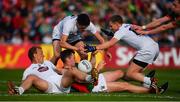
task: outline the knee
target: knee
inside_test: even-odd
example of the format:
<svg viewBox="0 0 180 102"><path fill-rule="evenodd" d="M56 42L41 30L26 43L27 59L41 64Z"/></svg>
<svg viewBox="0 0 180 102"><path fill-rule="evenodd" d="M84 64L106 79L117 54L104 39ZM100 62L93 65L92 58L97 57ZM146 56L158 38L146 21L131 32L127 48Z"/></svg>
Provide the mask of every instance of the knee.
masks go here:
<svg viewBox="0 0 180 102"><path fill-rule="evenodd" d="M32 80L33 81L37 79L38 79L38 77L34 75L28 75L27 78L28 80Z"/></svg>
<svg viewBox="0 0 180 102"><path fill-rule="evenodd" d="M117 76L124 76L125 73L123 71L119 70L118 70L115 72L119 75Z"/></svg>

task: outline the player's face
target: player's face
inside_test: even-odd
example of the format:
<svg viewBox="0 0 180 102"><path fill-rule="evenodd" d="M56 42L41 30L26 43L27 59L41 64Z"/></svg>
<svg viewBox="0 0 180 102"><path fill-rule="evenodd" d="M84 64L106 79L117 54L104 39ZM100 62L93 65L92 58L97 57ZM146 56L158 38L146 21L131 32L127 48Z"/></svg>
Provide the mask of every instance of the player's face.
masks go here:
<svg viewBox="0 0 180 102"><path fill-rule="evenodd" d="M44 59L44 55L42 49L37 49L37 53L35 54L35 58L36 62L41 63L43 63Z"/></svg>
<svg viewBox="0 0 180 102"><path fill-rule="evenodd" d="M114 31L114 32L118 30L119 28L119 24L117 23L110 22L109 25L110 29Z"/></svg>
<svg viewBox="0 0 180 102"><path fill-rule="evenodd" d="M86 26L79 25L77 22L77 27L79 31L83 32L86 28Z"/></svg>
<svg viewBox="0 0 180 102"><path fill-rule="evenodd" d="M72 55L67 58L66 60L66 64L69 66L73 66L74 68L75 64L75 58L73 53Z"/></svg>

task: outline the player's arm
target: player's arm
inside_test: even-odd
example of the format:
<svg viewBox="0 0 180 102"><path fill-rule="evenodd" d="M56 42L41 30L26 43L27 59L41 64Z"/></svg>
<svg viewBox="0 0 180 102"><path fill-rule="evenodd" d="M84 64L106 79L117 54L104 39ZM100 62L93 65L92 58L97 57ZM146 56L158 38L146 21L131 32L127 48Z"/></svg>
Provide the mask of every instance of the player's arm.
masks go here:
<svg viewBox="0 0 180 102"><path fill-rule="evenodd" d="M166 30L171 29L176 27L177 26L173 24L173 22L170 23L166 24L165 24L161 26L151 30L145 31L136 31L137 33L142 35L149 34L156 34L162 32Z"/></svg>
<svg viewBox="0 0 180 102"><path fill-rule="evenodd" d="M151 29L156 27L162 24L163 23L171 20L171 18L167 16L164 16L164 17L157 19L146 25L142 26L142 29Z"/></svg>
<svg viewBox="0 0 180 102"><path fill-rule="evenodd" d="M62 34L60 41L60 46L64 48L71 49L77 51L79 49L77 47L73 46L68 43L67 42L68 36L64 34Z"/></svg>
<svg viewBox="0 0 180 102"><path fill-rule="evenodd" d="M104 43L96 46L96 49L99 50L106 49L112 46L118 42L118 39L114 38L111 39L111 40Z"/></svg>
<svg viewBox="0 0 180 102"><path fill-rule="evenodd" d="M97 32L94 34L96 37L100 42L100 43L104 43L105 41L103 37L101 36L99 32Z"/></svg>

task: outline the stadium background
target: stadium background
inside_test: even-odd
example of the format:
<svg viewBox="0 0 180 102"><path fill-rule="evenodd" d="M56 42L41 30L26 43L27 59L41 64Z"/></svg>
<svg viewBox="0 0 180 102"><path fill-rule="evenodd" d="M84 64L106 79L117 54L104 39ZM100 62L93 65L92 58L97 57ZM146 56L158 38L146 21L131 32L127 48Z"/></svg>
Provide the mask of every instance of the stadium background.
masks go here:
<svg viewBox="0 0 180 102"><path fill-rule="evenodd" d="M53 26L57 24L62 18L68 15L76 15L82 12L85 12L89 14L91 20L97 27L100 31L100 27L107 28L107 23L106 23L111 15L116 14L120 14L125 22L139 25L143 25L148 23L155 19L165 16L168 8L170 8L172 0L0 0L0 96L0 100L9 100L4 96L11 97L6 94L6 90L5 84L8 80L12 80L20 82L22 74L23 69L27 67L30 63L27 57L27 52L30 47L34 45L41 45L45 54L45 59L49 59L53 55L51 42L52 43L51 37ZM180 100L178 95L180 92L178 85L180 81L175 79L179 79L180 59L180 27L175 29L169 30L160 34L150 35L153 39L159 43L161 50L160 54L157 61L149 68L156 68L158 77L160 77L160 83L167 80L171 82L170 85L169 93L165 94L164 99L169 99ZM129 60L133 56L134 50L121 41L120 43L116 45L109 49L113 56L113 60L109 62L103 53L99 53L96 57L100 62L104 57L107 63L106 68L107 71L111 68L127 68ZM94 36L88 32L83 33L86 43L91 44L97 44L98 42ZM124 94L127 95L124 100L130 100L129 97L134 97L134 94L129 94ZM150 96L146 95L142 98L141 94L139 100L147 98L151 100ZM121 95L125 95L122 93L118 93L119 97L123 99ZM115 98L116 94L111 94L109 95ZM157 99L164 100L160 95ZM109 39L103 33L101 34L107 39ZM58 67L63 66L60 61ZM14 96L9 99L13 100ZM114 99L120 100L118 97ZM106 96L101 95L101 98ZM76 60L79 60L78 56ZM153 99L155 97L152 95Z"/></svg>

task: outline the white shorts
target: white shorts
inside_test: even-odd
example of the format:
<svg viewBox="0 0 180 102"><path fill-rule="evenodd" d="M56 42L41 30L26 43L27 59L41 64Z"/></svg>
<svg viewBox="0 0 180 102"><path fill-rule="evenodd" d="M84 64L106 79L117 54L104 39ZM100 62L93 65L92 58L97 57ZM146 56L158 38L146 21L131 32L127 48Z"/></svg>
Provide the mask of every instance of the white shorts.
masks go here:
<svg viewBox="0 0 180 102"><path fill-rule="evenodd" d="M49 86L48 89L46 92L47 93L52 93L56 94L61 93L69 93L70 91L70 87L68 88L64 88L60 86L62 77L62 75L56 75L48 77L48 81L47 79L48 83Z"/></svg>
<svg viewBox="0 0 180 102"><path fill-rule="evenodd" d="M151 64L155 61L159 54L159 47L157 43L154 43L153 45L149 47L149 46L143 49L138 51L135 56L134 59L136 59L136 60L150 64Z"/></svg>
<svg viewBox="0 0 180 102"><path fill-rule="evenodd" d="M107 90L107 86L106 81L103 74L99 74L98 83L98 85L93 88L92 91L93 92L106 92Z"/></svg>

